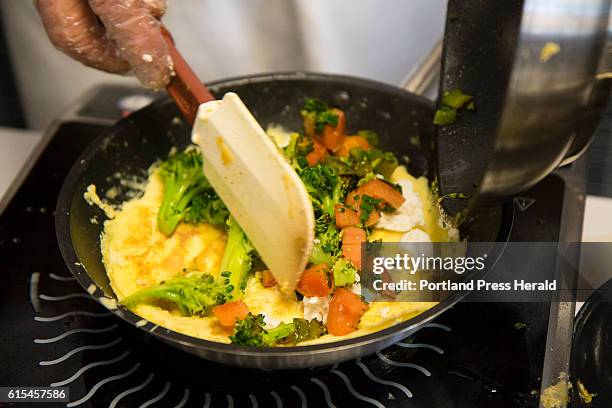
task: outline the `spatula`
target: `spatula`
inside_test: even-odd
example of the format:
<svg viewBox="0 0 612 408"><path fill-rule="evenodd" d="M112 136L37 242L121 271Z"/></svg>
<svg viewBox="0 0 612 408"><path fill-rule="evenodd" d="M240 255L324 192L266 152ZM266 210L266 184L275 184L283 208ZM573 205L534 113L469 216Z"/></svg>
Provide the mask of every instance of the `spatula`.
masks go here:
<svg viewBox="0 0 612 408"><path fill-rule="evenodd" d="M309 258L314 237L314 219L312 205L307 192L299 177L244 104L236 93L227 93L222 100L217 100L200 81L176 49L169 33L164 29L164 35L169 48L176 75L167 88L167 92L173 99L186 119L193 125L192 141L200 146L204 159L204 173L237 222L241 226L277 282L282 292L289 294L294 290Z"/></svg>

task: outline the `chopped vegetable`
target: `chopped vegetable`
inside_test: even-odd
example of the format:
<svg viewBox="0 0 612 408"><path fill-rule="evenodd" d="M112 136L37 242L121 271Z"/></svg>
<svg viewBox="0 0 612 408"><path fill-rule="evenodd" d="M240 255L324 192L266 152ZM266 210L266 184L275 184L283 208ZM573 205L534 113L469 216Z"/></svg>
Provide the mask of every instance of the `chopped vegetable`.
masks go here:
<svg viewBox="0 0 612 408"><path fill-rule="evenodd" d="M328 117L336 117L336 124L334 124L330 121L324 126L321 140L323 145L332 152L337 150L343 143L346 137L346 125L344 112L338 109L332 109L325 114Z"/></svg>
<svg viewBox="0 0 612 408"><path fill-rule="evenodd" d="M313 144L313 150L306 155L306 160L309 166L313 166L324 161L327 155L327 150L324 146L319 143L315 141Z"/></svg>
<svg viewBox="0 0 612 408"><path fill-rule="evenodd" d="M294 318L293 322L295 330L293 336L289 336L288 339L293 343L300 343L304 341L313 340L322 336L327 333L327 329L322 323L315 319L309 321L305 319Z"/></svg>
<svg viewBox="0 0 612 408"><path fill-rule="evenodd" d="M362 266L361 259L361 244L344 244L342 247L342 256L349 260L360 270Z"/></svg>
<svg viewBox="0 0 612 408"><path fill-rule="evenodd" d="M238 300L214 307L212 311L215 316L219 321L220 324L225 327L234 327L237 321L246 318L249 313L249 310L247 306L242 300Z"/></svg>
<svg viewBox="0 0 612 408"><path fill-rule="evenodd" d="M458 88L451 91L446 91L443 93L442 102L445 105L457 110L461 108L474 98L470 95L465 94Z"/></svg>
<svg viewBox="0 0 612 408"><path fill-rule="evenodd" d="M386 179L390 178L392 174L399 165L398 160L392 152L383 152L379 150L375 150L368 152L368 160L369 160L374 172L381 175Z"/></svg>
<svg viewBox="0 0 612 408"><path fill-rule="evenodd" d="M342 242L343 245L357 244L366 243L366 234L364 230L360 228L354 227L347 227L342 230L343 233Z"/></svg>
<svg viewBox="0 0 612 408"><path fill-rule="evenodd" d="M335 287L342 287L352 285L355 283L355 276L358 271L356 267L351 262L344 258L339 258L335 263L332 268L334 283Z"/></svg>
<svg viewBox="0 0 612 408"><path fill-rule="evenodd" d="M138 304L153 300L165 300L173 303L179 308L183 315L188 316L207 313L209 309L224 302L225 295L221 287L214 281L214 277L208 274L194 274L192 275L173 278L159 284L148 287L140 290L123 299L121 303L131 308Z"/></svg>
<svg viewBox="0 0 612 408"><path fill-rule="evenodd" d="M361 210L360 217L360 221L363 225L371 225L378 221L378 217L373 213L378 213L377 207L382 201L365 194L361 195L361 200L359 204L359 209ZM373 214L377 221L371 221L370 218ZM368 224L368 220L370 223Z"/></svg>
<svg viewBox="0 0 612 408"><path fill-rule="evenodd" d="M325 102L315 98L310 98L305 101L305 103L301 113L305 121L305 129L308 136L313 137L317 134L321 134L323 132L325 125L334 126L338 126L338 118Z"/></svg>
<svg viewBox="0 0 612 408"><path fill-rule="evenodd" d="M434 117L433 123L436 125L450 125L454 123L456 119L457 111L450 107L446 106L442 106L442 107L436 110Z"/></svg>
<svg viewBox="0 0 612 408"><path fill-rule="evenodd" d="M166 236L170 236L177 227L180 222L186 219L191 222L200 222L204 221L218 223L220 219L227 215L227 210L214 191L203 173L202 156L196 148L172 155L160 165L159 174L164 185L162 202L157 217L159 230Z"/></svg>
<svg viewBox="0 0 612 408"><path fill-rule="evenodd" d="M228 236L226 248L220 266L220 280L223 285L228 300L240 299L244 293L249 272L251 271L252 261L252 253L254 249L244 232L234 219L230 217L227 222Z"/></svg>
<svg viewBox="0 0 612 408"><path fill-rule="evenodd" d="M465 94L458 88L451 91L445 91L442 96L442 105L435 113L433 123L436 125L449 125L455 122L458 110L462 108L464 105L468 104L467 109L472 111L474 108L473 96Z"/></svg>
<svg viewBox="0 0 612 408"><path fill-rule="evenodd" d="M270 271L265 269L262 273L262 285L265 287L272 287L276 285L276 281L274 277Z"/></svg>
<svg viewBox="0 0 612 408"><path fill-rule="evenodd" d="M318 264L320 265L315 265L305 270L302 274L296 290L304 296L311 297L321 297L329 295L332 291L328 275L329 269L329 264Z"/></svg>
<svg viewBox="0 0 612 408"><path fill-rule="evenodd" d="M232 344L251 346L272 346L278 341L291 335L295 332L293 323L282 323L276 327L268 330L264 329L265 324L263 315L254 315L250 313L243 319L236 323L233 335L230 338Z"/></svg>
<svg viewBox="0 0 612 408"><path fill-rule="evenodd" d="M256 316L252 314L248 314L245 318L237 323L233 334L230 338L232 344L251 346L272 346L276 344L296 344L305 341L315 339L327 333L324 325L316 320L309 321L305 319L294 318L292 323L281 323L277 327L269 329L265 329L264 316L260 314Z"/></svg>
<svg viewBox="0 0 612 408"><path fill-rule="evenodd" d="M359 148L365 151L370 150L371 147L367 140L361 136L347 136L339 148L335 151L335 155L341 157L348 157L351 150L355 148Z"/></svg>
<svg viewBox="0 0 612 408"><path fill-rule="evenodd" d="M367 305L363 302L359 296L343 288L338 288L335 292L330 302L327 323L329 333L335 336L340 336L348 334L358 329L359 321L367 309Z"/></svg>
<svg viewBox="0 0 612 408"><path fill-rule="evenodd" d="M343 229L342 251L342 255L360 270L361 270L361 244L366 242L366 233L363 229L355 227L349 227ZM343 286L337 284L336 282L336 286Z"/></svg>
<svg viewBox="0 0 612 408"><path fill-rule="evenodd" d="M207 223L213 225L221 226L225 224L229 216L229 212L225 205L214 191L211 189L203 192L197 195L192 199L190 207L187 210L185 216L184 221L190 223Z"/></svg>
<svg viewBox="0 0 612 408"><path fill-rule="evenodd" d="M304 119L304 127L306 135L312 138L330 150L335 151L342 143L345 137L345 117L343 111L333 108L331 110L327 104L317 99L311 98L306 100L303 110L301 112Z"/></svg>
<svg viewBox="0 0 612 408"><path fill-rule="evenodd" d="M312 167L306 168L300 171L299 175L303 182L313 202L313 205L320 213L325 213L330 217L334 216L334 205L340 202L346 193L347 186L343 178L339 176L333 168L329 166L319 164Z"/></svg>
<svg viewBox="0 0 612 408"><path fill-rule="evenodd" d="M315 243L310 258L310 264L323 264L332 265L340 252L341 240L340 234L338 230L332 222L328 221L323 230L317 234Z"/></svg>
<svg viewBox="0 0 612 408"><path fill-rule="evenodd" d="M380 216L377 207L379 201L368 195L362 193L359 187L358 189L348 194L346 201L347 208L344 208L345 212L349 212L349 216L345 218L351 222L354 221L353 211L357 216L357 223L344 225L337 225L340 227L346 227L360 225L370 226L375 224L379 220Z"/></svg>
<svg viewBox="0 0 612 408"><path fill-rule="evenodd" d="M337 227L342 228L354 226L359 225L360 221L360 216L358 212L354 210L349 206L342 204L337 204L334 206L335 212L335 220Z"/></svg>
<svg viewBox="0 0 612 408"><path fill-rule="evenodd" d="M350 205L354 205L355 195L366 195L383 201L396 209L400 207L405 200L401 192L397 190L387 183L378 179L370 181L363 185L353 192L348 195L346 203Z"/></svg>

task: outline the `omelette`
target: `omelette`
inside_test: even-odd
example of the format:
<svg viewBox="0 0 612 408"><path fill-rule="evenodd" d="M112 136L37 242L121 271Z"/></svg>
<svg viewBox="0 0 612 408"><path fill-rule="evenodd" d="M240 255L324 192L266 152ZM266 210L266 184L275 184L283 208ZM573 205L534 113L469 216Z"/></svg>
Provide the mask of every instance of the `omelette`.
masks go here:
<svg viewBox="0 0 612 408"><path fill-rule="evenodd" d="M319 230L324 219L329 225L327 231L334 230L339 240L335 249L322 246L328 263L311 265L302 276L324 276L322 292L313 291L313 283L301 282L294 296L284 295L274 283L273 278L255 254L241 288L227 287L229 271L221 270L228 240L228 227L222 223L189 220L188 216L175 225L170 233L159 225L167 196L164 168L153 164L142 195L125 202L118 208L108 211L101 240L103 262L118 301L125 304L137 315L162 327L194 337L219 342L252 345L289 346L333 342L378 331L409 319L434 306L433 302L378 301L367 304L362 300L359 274L360 258L348 250L347 237L356 231L370 241L395 242L445 242L458 240L458 232L445 218L426 178L412 176L403 165L381 168L378 161L365 176L354 176L353 184L345 184L344 198L334 203L331 217L326 214L324 202L312 195ZM376 142L365 133L352 137L344 134L344 114L317 101L316 109L302 111L305 126L303 134L286 132L277 127L269 127L268 134L281 150L292 153L296 171L306 181L304 174L336 164L349 163L355 150L374 151ZM220 284L224 289L212 296L212 304L203 306L196 311L177 306L173 299L186 293L184 289L171 296L147 296L137 302L125 302L147 288L158 288L181 277L188 277L205 275L207 288ZM380 184L392 187L395 207L373 193L371 197L354 192L370 191L365 187ZM291 322L295 322L295 327L316 327L316 335L295 335ZM87 199L97 205L103 205L92 186L85 195ZM351 305L358 305L356 316L338 316L339 311L349 309ZM336 264L340 264L350 275L337 275ZM344 224L346 217L354 213L358 216L352 224ZM359 202L349 205L351 193ZM339 306L340 296L350 302ZM365 198L371 198L372 206L366 206ZM301 147L304 154L300 157L295 153ZM323 238L318 233L315 248ZM336 141L328 136L336 130ZM377 168L385 171L386 175L376 173ZM340 179L338 171L329 173ZM267 341L275 331L280 334Z"/></svg>

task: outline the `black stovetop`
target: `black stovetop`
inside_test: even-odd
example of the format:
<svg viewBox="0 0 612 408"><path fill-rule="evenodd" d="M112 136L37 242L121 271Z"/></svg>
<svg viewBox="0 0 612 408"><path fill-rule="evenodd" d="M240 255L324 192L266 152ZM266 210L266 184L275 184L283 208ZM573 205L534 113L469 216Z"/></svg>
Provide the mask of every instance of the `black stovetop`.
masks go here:
<svg viewBox="0 0 612 408"><path fill-rule="evenodd" d="M208 407L361 407L537 407L546 342L549 305L541 303L461 303L410 337L376 355L330 367L296 372L266 373L217 365L183 353L122 322L91 299L71 277L58 249L54 228L54 207L62 181L75 158L105 126L65 122L59 127L30 173L0 218L0 254L3 282L0 286L0 386L37 386L64 385L70 388L70 406L91 407L181 406ZM553 175L525 195L537 199L524 213L517 206L511 240L553 241L558 239L564 181ZM525 322L526 328L515 329L516 322Z"/></svg>

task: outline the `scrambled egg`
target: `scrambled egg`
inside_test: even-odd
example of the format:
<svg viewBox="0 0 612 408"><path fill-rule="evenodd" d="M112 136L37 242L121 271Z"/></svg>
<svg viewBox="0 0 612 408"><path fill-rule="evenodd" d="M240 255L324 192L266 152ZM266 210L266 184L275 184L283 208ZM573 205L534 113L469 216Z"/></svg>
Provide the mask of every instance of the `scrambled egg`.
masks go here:
<svg viewBox="0 0 612 408"><path fill-rule="evenodd" d="M207 224L193 225L182 223L171 237L167 238L157 228L157 213L162 200L163 185L157 173L153 170L143 196L124 203L121 209L114 211L112 219L106 220L102 242L103 261L113 289L119 301L138 290L193 270L209 273L217 277L227 238L224 230ZM370 239L391 242L410 240L452 241L457 239L457 231L443 226L442 218L425 178L414 178L401 166L392 174L391 181L412 187L405 189L407 194L411 194L410 206L402 211L418 211L420 215L408 225L400 226L394 218L386 219L385 225L394 229L375 228ZM160 301L156 304L139 304L132 310L138 315L160 326L188 335L209 340L229 343L228 332L220 326L215 317L183 316L168 303ZM262 287L260 273L256 273L249 279L243 300L254 314L262 313L269 322L291 321L295 317L304 318L304 304L293 297L284 296L276 287ZM369 305L369 309L362 318L358 330L343 337L328 335L300 345L330 342L359 336L383 329L416 316L436 304L432 302L377 302ZM89 199L95 202L95 190L89 192Z"/></svg>

